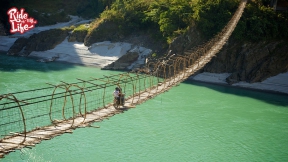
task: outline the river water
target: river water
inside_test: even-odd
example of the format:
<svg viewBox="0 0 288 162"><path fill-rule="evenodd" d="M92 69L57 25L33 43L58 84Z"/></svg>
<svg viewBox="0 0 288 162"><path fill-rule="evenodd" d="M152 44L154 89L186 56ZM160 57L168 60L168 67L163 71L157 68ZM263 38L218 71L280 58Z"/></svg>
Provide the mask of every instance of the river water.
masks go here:
<svg viewBox="0 0 288 162"><path fill-rule="evenodd" d="M9 154L0 162L13 161L17 162L28 161L76 162L83 161L87 162L102 161L172 161L209 161L213 162L247 161L288 161L288 96L266 93L189 81L186 81L166 92L136 107L101 122L94 123L94 126L100 126L100 128L81 128L74 130L73 134L65 134L47 141L43 141L31 149L26 148ZM46 82L56 84L60 81L73 82L78 78L101 77L105 75L118 73L111 71L102 71L98 68L78 66L69 64L51 63L38 63L33 60L19 57L10 57L0 54L0 94L43 87Z"/></svg>

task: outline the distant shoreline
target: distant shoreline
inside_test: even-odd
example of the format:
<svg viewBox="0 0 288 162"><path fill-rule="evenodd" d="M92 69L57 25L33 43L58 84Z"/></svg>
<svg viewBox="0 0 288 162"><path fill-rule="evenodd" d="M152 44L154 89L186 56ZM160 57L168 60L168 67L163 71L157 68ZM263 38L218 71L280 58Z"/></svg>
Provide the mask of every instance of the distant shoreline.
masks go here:
<svg viewBox="0 0 288 162"><path fill-rule="evenodd" d="M195 79L188 78L187 81L192 83L194 82L199 83L203 83L211 85L216 85L230 88L239 89L243 89L257 92L261 92L273 94L278 95L288 96L288 93L281 92L277 91L270 90L260 89L248 87L244 87L236 86L231 85L222 83L210 82L198 80L193 80Z"/></svg>
<svg viewBox="0 0 288 162"><path fill-rule="evenodd" d="M220 77L211 77L207 79L206 80L202 78L198 79L193 79L198 76L204 75L204 73L199 73L201 74L194 75L187 79L190 82L196 82L223 86L231 88L244 89L261 92L276 94L288 96L288 83L287 86L287 92L281 92L276 90L268 89L267 86L265 90L265 88L260 89L256 87L253 87L253 85L248 83L249 87L248 86L230 85L225 82L222 80L220 82L215 81L216 79L224 79ZM101 70L101 66L98 66L81 63L75 63L67 61L62 61L64 60L56 61L58 60L54 61L52 61L58 63L65 64L88 67L100 68ZM24 57L35 60L35 61L40 58L39 57L31 56L16 56L12 55L10 56L19 57ZM7 51L0 51L0 55L6 55ZM211 74L209 75L216 75L218 74L209 73ZM122 71L120 72L126 72L128 71L121 70ZM119 70L116 71L121 71ZM44 61L43 63L45 63ZM49 63L48 61L47 63ZM288 82L288 79L287 80Z"/></svg>
<svg viewBox="0 0 288 162"><path fill-rule="evenodd" d="M0 55L5 55L13 57L21 57L35 60L37 62L38 62L37 60L42 58L39 57L33 56L25 56L11 55L7 55L7 53L6 55L7 51L0 51ZM72 63L67 61L58 61L56 60L51 62L62 63L67 64L80 66L89 67L101 68L99 65L99 67L91 65L83 64ZM44 63L51 63L49 62L41 62Z"/></svg>
<svg viewBox="0 0 288 162"><path fill-rule="evenodd" d="M268 78L265 80L261 82L251 83L244 82L240 82L230 85L225 81L226 77L230 75L229 73L220 73L220 74L204 72L205 73L200 73L196 75L194 75L188 78L188 80L199 82L212 84L225 86L229 87L246 89L264 92L280 94L288 95L288 72L279 74L276 76Z"/></svg>

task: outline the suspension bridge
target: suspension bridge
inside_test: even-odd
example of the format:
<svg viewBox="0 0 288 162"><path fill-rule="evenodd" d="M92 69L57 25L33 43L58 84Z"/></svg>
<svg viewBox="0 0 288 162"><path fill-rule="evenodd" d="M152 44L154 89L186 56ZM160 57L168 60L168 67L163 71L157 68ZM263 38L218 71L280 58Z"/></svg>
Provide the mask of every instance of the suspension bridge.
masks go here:
<svg viewBox="0 0 288 162"><path fill-rule="evenodd" d="M220 33L215 36L209 41L203 45L191 50L186 51L184 55L168 55L157 60L147 64L146 67L132 73L123 73L115 75L103 76L103 78L92 78L88 80L78 79L78 82L72 83L63 82L58 85L49 84L48 87L0 95L0 158L13 151L27 147L32 147L44 140L49 140L56 136L66 133L72 133L74 129L81 127L94 127L93 123L115 115L144 102L166 91L185 80L190 76L206 65L219 51L227 41L232 33L241 17L246 5L247 0L241 0L238 8L230 20ZM113 98L111 93L114 89L115 85L121 87L126 96L125 101L125 107L121 109L115 109L112 102Z"/></svg>

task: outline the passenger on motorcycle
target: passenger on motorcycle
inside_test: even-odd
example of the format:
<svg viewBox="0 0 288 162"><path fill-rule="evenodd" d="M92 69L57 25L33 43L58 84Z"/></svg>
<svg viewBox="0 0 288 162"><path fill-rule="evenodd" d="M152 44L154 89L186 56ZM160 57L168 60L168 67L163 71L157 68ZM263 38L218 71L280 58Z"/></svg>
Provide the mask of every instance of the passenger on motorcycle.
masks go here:
<svg viewBox="0 0 288 162"><path fill-rule="evenodd" d="M120 101L121 92L120 88L116 87L114 93L113 91L114 99L114 103L116 103L116 100L119 105Z"/></svg>

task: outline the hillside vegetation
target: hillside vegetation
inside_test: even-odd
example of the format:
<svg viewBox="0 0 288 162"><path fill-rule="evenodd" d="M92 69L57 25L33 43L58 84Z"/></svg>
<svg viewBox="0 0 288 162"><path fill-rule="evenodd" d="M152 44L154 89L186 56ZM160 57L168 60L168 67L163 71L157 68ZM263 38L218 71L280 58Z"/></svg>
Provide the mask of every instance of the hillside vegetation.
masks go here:
<svg viewBox="0 0 288 162"><path fill-rule="evenodd" d="M176 37L186 32L189 27L196 27L205 38L209 39L223 28L236 10L240 0L83 0L79 1L75 0L59 0L49 1L45 0L41 1L37 0L10 0L10 6L23 7L33 17L38 20L38 25L48 25L69 20L68 14L73 15L77 15L86 18L95 18L88 32L88 36L94 32L101 23L107 22L112 22L116 27L117 32L121 35L125 36L129 35L132 31L144 31L152 34L157 39L162 40L166 40L168 44ZM267 39L288 39L288 12L275 12L269 5L271 0L251 0L248 4L242 18L233 34L234 38L239 40L256 41Z"/></svg>
<svg viewBox="0 0 288 162"><path fill-rule="evenodd" d="M65 22L70 20L68 19L70 19L68 15L75 15L80 16L87 19L92 18L98 17L100 13L104 10L108 2L100 0L55 0L51 1L49 0L10 0L9 5L10 7L15 6L19 8L23 8L28 12L30 16L38 20L38 26L41 26L54 24L58 22Z"/></svg>
<svg viewBox="0 0 288 162"><path fill-rule="evenodd" d="M164 39L169 43L178 35L186 32L189 26L196 26L203 36L208 39L220 31L232 16L237 8L240 1L236 0L165 0L115 0L111 5L111 6L101 13L100 17L97 21L109 20L117 24L119 32L125 34L129 34L131 31L141 29L139 30L153 31L157 38ZM270 1L264 0L255 0L250 2L245 10L244 14L235 31L233 37L239 40L254 41L272 39L288 39L288 16L287 12L276 12L270 7L268 5ZM89 30L91 31L95 30L99 24L94 22L95 25Z"/></svg>
<svg viewBox="0 0 288 162"><path fill-rule="evenodd" d="M156 1L152 0L117 0L107 9L101 13L100 18L102 20L108 20L117 24L119 32L125 35L134 30L142 30L150 32L153 32L156 39L165 39L169 43L177 36L186 32L189 26L197 25L203 34L208 37L212 36L220 30L227 22L237 7L238 5L238 0L228 0L216 1L212 0L208 1L199 1L195 0L191 1L183 0L160 0ZM97 28L99 24L95 23L90 30L92 31Z"/></svg>

